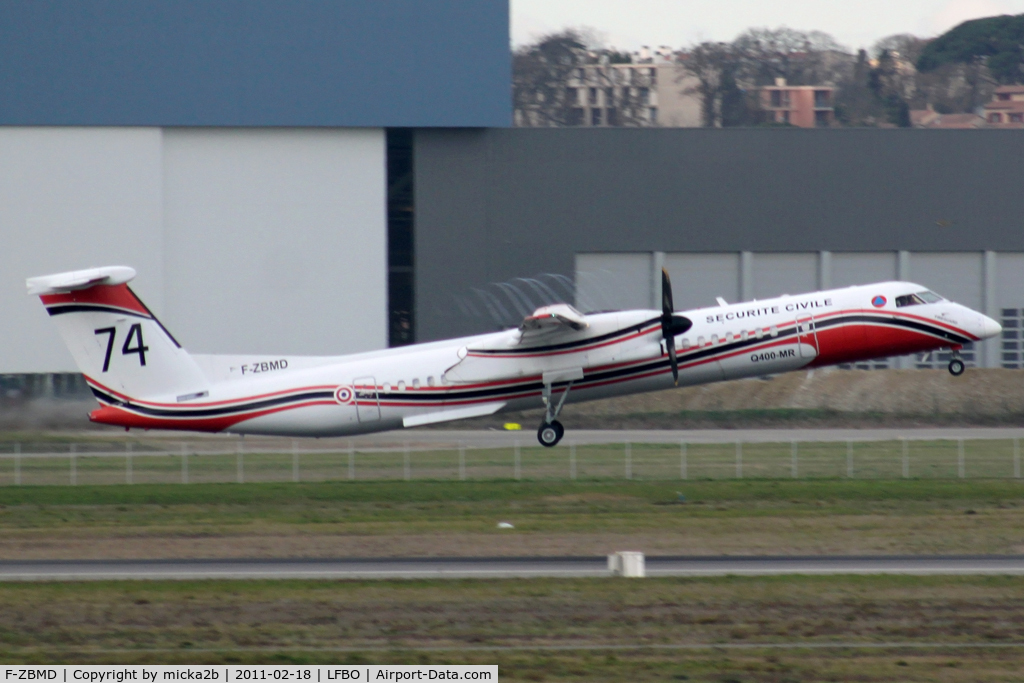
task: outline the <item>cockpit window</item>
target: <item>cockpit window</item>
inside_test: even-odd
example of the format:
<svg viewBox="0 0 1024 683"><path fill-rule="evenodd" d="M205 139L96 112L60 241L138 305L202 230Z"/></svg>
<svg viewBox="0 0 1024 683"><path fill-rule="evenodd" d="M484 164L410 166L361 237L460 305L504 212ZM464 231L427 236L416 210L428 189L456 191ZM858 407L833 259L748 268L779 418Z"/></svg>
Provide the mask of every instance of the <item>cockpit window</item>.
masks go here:
<svg viewBox="0 0 1024 683"><path fill-rule="evenodd" d="M897 307L901 307L926 304L927 303L934 303L942 301L942 297L930 291L926 290L921 292L896 297L895 302Z"/></svg>
<svg viewBox="0 0 1024 683"><path fill-rule="evenodd" d="M920 305L925 303L917 294L909 294L908 295L898 296L895 301L897 307L903 307L907 306Z"/></svg>

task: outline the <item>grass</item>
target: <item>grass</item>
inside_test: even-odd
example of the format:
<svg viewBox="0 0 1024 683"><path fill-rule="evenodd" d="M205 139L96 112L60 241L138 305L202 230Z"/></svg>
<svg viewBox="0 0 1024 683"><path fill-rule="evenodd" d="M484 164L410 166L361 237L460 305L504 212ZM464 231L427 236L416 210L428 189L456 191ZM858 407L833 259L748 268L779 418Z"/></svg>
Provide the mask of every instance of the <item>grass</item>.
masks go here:
<svg viewBox="0 0 1024 683"><path fill-rule="evenodd" d="M67 557L505 555L599 555L626 547L656 554L915 553L1024 553L1024 483L1014 480L809 480L609 481L426 481L325 482L311 483L0 487L0 558ZM515 530L497 530L497 521L512 521Z"/></svg>
<svg viewBox="0 0 1024 683"><path fill-rule="evenodd" d="M706 681L890 680L993 681L1014 680L1024 664L1024 649L998 646L1024 644L1024 579L1007 577L905 577L859 576L623 580L605 579L536 579L525 581L262 581L16 584L0 585L0 661L24 663L367 663L498 663L503 680L683 680ZM903 647L858 650L849 644L877 645L896 643ZM672 646L699 646L706 649L672 650ZM913 648L938 644L972 647Z"/></svg>
<svg viewBox="0 0 1024 683"><path fill-rule="evenodd" d="M918 441L687 444L614 444L573 446L568 441L558 449L539 448L527 434L521 447L510 448L367 451L321 450L306 452L234 452L234 443L193 443L169 444L150 441L126 444L101 440L72 442L44 441L8 441L0 444L0 484L67 485L141 483L202 483L367 480L479 480L526 479L535 481L628 479L657 481L749 478L762 479L898 479L1019 478L1022 473L1020 446L1016 440Z"/></svg>

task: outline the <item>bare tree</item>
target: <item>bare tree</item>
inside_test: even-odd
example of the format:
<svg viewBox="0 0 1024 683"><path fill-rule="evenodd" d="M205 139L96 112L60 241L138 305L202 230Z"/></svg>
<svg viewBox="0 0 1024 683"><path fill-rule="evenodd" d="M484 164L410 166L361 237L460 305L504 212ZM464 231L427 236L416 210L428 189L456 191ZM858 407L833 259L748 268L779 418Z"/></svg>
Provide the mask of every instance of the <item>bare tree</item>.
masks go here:
<svg viewBox="0 0 1024 683"><path fill-rule="evenodd" d="M736 38L732 46L742 64L742 76L753 85L772 85L777 78L784 78L792 85L816 85L828 82L837 82L852 66L852 56L829 34L818 31L804 32L784 27L775 29L751 28Z"/></svg>
<svg viewBox="0 0 1024 683"><path fill-rule="evenodd" d="M679 81L683 80L687 74L695 79L697 84L685 89L685 94L697 94L701 100L701 118L703 127L716 127L721 125L721 106L723 77L730 72L734 72L736 63L736 55L731 45L719 42L704 42L681 54L679 60L681 71Z"/></svg>
<svg viewBox="0 0 1024 683"><path fill-rule="evenodd" d="M582 34L573 28L542 37L538 42L518 48L513 54L513 106L516 125L540 127L579 125L575 118L578 114L575 90L568 85L579 66L586 62L586 48Z"/></svg>

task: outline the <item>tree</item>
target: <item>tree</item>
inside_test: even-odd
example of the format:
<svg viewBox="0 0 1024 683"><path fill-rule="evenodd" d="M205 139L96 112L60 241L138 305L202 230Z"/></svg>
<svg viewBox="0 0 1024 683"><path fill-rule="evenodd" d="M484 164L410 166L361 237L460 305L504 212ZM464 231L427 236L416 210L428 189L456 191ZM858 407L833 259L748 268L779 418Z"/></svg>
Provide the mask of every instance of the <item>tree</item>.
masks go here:
<svg viewBox="0 0 1024 683"><path fill-rule="evenodd" d="M772 85L777 78L785 78L791 85L817 85L829 82L837 82L849 69L851 58L845 49L829 34L818 31L804 32L784 27L774 29L764 28L749 29L736 38L732 45L742 66L742 76L754 85Z"/></svg>
<svg viewBox="0 0 1024 683"><path fill-rule="evenodd" d="M737 57L729 44L718 42L704 42L692 48L681 57L681 66L683 74L692 75L698 83L684 91L688 94L697 94L701 100L701 119L703 127L716 127L721 125L721 103L723 76L727 74L735 74Z"/></svg>
<svg viewBox="0 0 1024 683"><path fill-rule="evenodd" d="M883 109L870 85L873 78L873 69L867 52L861 48L858 52L850 77L839 83L836 95L835 111L837 120L847 126L876 126L884 117Z"/></svg>
<svg viewBox="0 0 1024 683"><path fill-rule="evenodd" d="M872 52L876 58L884 52L888 52L912 63L916 63L925 47L930 41L907 33L891 35L878 40L872 48Z"/></svg>
<svg viewBox="0 0 1024 683"><path fill-rule="evenodd" d="M881 102L885 110L886 119L889 123L901 127L910 127L908 96L913 91L913 83L912 74L908 74L903 71L896 54L884 49L877 59L877 65L869 73L868 86L873 93L877 101Z"/></svg>
<svg viewBox="0 0 1024 683"><path fill-rule="evenodd" d="M932 72L948 64L975 65L984 65L995 81L1005 84L1024 83L1024 14L1013 16L1007 15L991 17L964 22L932 41L923 49L917 61L917 69L921 72Z"/></svg>
<svg viewBox="0 0 1024 683"><path fill-rule="evenodd" d="M520 47L513 54L513 110L517 125L542 127L575 125L576 103L568 84L579 65L585 63L586 49L580 30L568 29L561 32L544 36L536 43Z"/></svg>

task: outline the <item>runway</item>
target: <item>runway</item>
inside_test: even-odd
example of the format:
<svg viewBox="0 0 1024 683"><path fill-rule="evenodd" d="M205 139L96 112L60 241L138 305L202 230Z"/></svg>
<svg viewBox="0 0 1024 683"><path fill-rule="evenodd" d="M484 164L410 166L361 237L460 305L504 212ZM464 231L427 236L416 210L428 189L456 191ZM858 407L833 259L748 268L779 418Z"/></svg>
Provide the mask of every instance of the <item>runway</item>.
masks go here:
<svg viewBox="0 0 1024 683"><path fill-rule="evenodd" d="M463 579L559 577L572 578L610 577L605 557L511 557L507 558L442 558L179 560L0 561L0 581L172 580L307 579ZM929 575L1024 575L1024 555L1004 556L727 556L705 557L652 556L646 558L647 575L651 577L677 577L875 574Z"/></svg>
<svg viewBox="0 0 1024 683"><path fill-rule="evenodd" d="M821 429L800 428L794 429L718 429L684 430L587 430L567 429L562 446L569 444L584 445L621 443L649 444L686 442L691 444L744 442L749 443L828 442L866 442L905 439L911 441L958 440L995 440L1024 439L1024 428L1008 427L933 427L935 428ZM533 425L523 425L522 431L420 429L378 433L351 438L353 445L358 448L396 448L407 444L419 447L450 447L461 445L471 448L486 448L511 447L517 442L527 445L536 445Z"/></svg>

